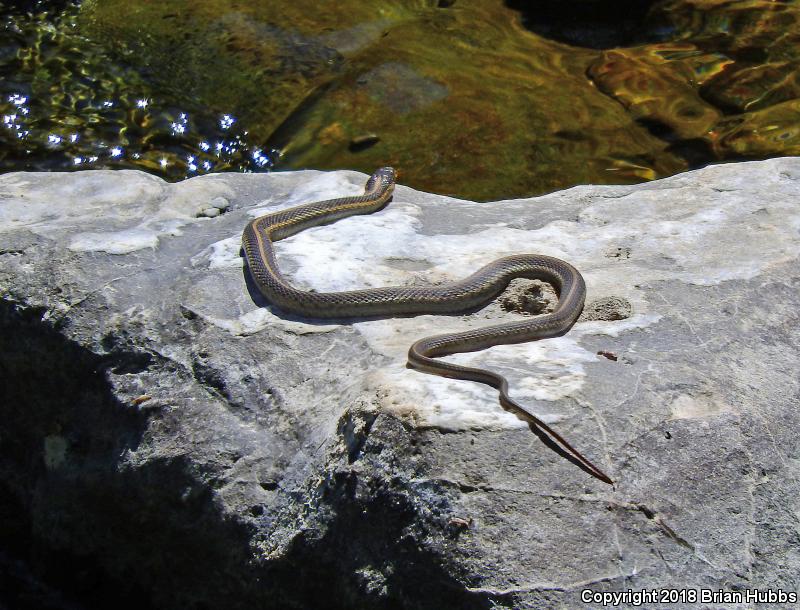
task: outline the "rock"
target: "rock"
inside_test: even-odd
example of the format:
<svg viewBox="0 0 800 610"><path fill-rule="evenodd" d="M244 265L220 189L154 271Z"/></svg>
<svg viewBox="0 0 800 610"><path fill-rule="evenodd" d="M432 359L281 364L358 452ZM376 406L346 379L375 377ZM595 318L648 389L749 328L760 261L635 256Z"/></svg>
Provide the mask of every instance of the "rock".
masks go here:
<svg viewBox="0 0 800 610"><path fill-rule="evenodd" d="M648 47L607 51L590 66L587 73L598 89L620 102L633 117L657 130L665 131L675 135L682 140L700 139L706 136L720 120L721 112L701 99L696 90L698 70L686 69L690 61L677 62L654 53ZM725 64L712 54L700 55L693 46L685 44L661 45L663 56L688 54L693 64L707 70L709 65ZM669 96L654 97L651 92L655 89L672 92Z"/></svg>
<svg viewBox="0 0 800 610"><path fill-rule="evenodd" d="M458 278L500 255L528 250L561 257L579 267L588 282L588 316L562 337L452 357L454 361L493 368L510 378L511 393L611 475L617 484L610 488L550 450L525 424L500 408L494 389L405 369L405 352L418 336L520 318L498 302L471 315L316 322L274 311L253 291L239 255L240 233L248 220L268 210L361 191L366 176L347 171L209 175L172 185L138 171L0 175L0 372L0 542L13 563L73 594L104 601L123 598L140 607L397 608L577 607L593 592L683 588L732 591L751 589L798 590L798 391L798 288L800 159L716 166L637 186L584 186L538 198L479 204L400 188L385 211L309 230L277 245L281 267L299 285L321 291L399 283L435 284ZM224 215L197 217L223 200L229 205Z"/></svg>

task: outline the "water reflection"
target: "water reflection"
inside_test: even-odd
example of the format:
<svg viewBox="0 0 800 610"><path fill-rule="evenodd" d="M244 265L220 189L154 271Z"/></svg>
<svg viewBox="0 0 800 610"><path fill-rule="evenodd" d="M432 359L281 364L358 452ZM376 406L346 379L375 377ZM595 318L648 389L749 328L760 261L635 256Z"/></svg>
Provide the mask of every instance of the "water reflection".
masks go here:
<svg viewBox="0 0 800 610"><path fill-rule="evenodd" d="M0 51L0 169L64 169L78 167L135 167L175 180L218 170L263 171L273 168L357 169L368 172L385 163L397 167L407 185L476 200L532 195L581 183L626 183L657 178L712 162L800 153L800 76L800 0L618 0L542 1L502 0L388 0L377 5L360 0L336 3L217 0L154 2L94 0L55 14L48 3L29 0L25 14L0 2L3 31Z"/></svg>
<svg viewBox="0 0 800 610"><path fill-rule="evenodd" d="M77 168L135 167L172 180L219 170L261 171L272 168L280 153L251 139L232 113L179 107L186 102L160 94L133 68L109 62L105 49L78 35L75 27L76 7L71 5L56 15L43 3L28 3L29 13L21 13L0 3L3 31L0 41L0 114L0 170L65 170Z"/></svg>

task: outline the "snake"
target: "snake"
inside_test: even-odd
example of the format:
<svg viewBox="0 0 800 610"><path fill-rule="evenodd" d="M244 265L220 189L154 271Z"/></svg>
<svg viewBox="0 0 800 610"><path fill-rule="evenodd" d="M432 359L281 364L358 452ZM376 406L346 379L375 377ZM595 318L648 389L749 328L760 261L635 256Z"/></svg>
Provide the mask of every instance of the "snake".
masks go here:
<svg viewBox="0 0 800 610"><path fill-rule="evenodd" d="M329 224L346 217L379 211L387 205L394 193L396 174L392 167L382 167L373 173L366 183L363 194L307 203L265 214L250 221L242 233L242 248L249 273L259 291L272 305L289 314L318 319L367 318L422 314L454 314L472 311L494 300L516 278L540 280L551 284L556 290L558 301L554 311L542 315L480 328L425 337L414 342L408 350L408 366L423 372L449 378L482 383L497 389L501 406L525 420L548 445L593 476L609 484L614 483L606 474L574 448L553 429L510 397L506 377L487 370L464 366L440 360L441 356L483 350L492 346L533 341L562 335L573 326L583 309L586 292L584 279L576 268L561 259L539 254L518 254L502 257L484 266L462 280L435 286L390 286L334 292L316 292L295 288L279 270L273 244L309 228Z"/></svg>

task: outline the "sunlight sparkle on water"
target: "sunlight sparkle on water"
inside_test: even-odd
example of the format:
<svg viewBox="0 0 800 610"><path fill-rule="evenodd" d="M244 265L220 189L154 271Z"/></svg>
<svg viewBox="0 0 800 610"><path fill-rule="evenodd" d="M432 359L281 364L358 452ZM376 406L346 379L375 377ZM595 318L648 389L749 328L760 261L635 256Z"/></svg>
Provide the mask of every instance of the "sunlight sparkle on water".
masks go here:
<svg viewBox="0 0 800 610"><path fill-rule="evenodd" d="M188 127L188 117L186 113L180 113L178 120L171 123L171 129L173 135L179 135L183 134L187 131Z"/></svg>
<svg viewBox="0 0 800 610"><path fill-rule="evenodd" d="M255 163L260 167L267 165L270 161L269 157L263 154L263 152L259 149L257 149L252 151L251 155Z"/></svg>
<svg viewBox="0 0 800 610"><path fill-rule="evenodd" d="M81 119L97 127L86 132L50 132L45 129L32 129L29 121L39 121L40 104L31 106L31 97L20 90L0 93L0 102L5 103L5 114L0 114L0 131L4 126L9 138L23 151L30 140L48 151L65 150L70 153L59 162L76 168L88 168L108 160L137 167L146 157L145 168L151 171L167 173L171 178L215 171L232 168L248 171L269 170L279 151L263 149L246 140L247 130L241 131L239 118L229 112L214 112L211 116L177 109L145 88L130 96L116 97L120 92L103 88L101 81L96 81L97 89L90 103L81 109ZM165 120L167 132L175 141L163 145L184 148L183 152L145 147L147 154L143 154L139 131L161 130ZM68 117L60 126L75 129L80 122ZM134 132L133 138L123 143L116 139L124 129L129 136ZM121 118L116 111L141 111ZM106 129L110 137L104 141L99 136ZM136 124L136 130L126 130L130 121ZM203 129L209 130L206 134L196 133ZM181 157L172 157L175 151Z"/></svg>

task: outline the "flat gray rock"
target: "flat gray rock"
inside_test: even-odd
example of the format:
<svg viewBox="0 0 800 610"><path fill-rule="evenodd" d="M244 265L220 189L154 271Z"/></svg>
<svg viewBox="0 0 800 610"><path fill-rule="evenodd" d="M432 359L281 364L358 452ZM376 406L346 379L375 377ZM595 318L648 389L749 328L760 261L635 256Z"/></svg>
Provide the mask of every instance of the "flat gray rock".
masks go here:
<svg viewBox="0 0 800 610"><path fill-rule="evenodd" d="M415 338L520 318L519 309L544 307L554 297L538 283L516 281L500 301L470 315L322 321L307 320L269 307L250 284L239 250L242 229L251 218L285 206L361 192L367 177L351 171L208 175L172 185L140 172L16 173L0 176L0 418L0 540L39 575L68 574L74 588L168 608L545 608L600 604L591 593L691 589L682 597L650 600L644 607L692 605L686 595L753 590L795 592L800 588L800 472L798 348L800 341L800 158L716 166L637 186L584 186L532 199L477 204L398 187L393 202L380 212L305 231L277 245L281 266L298 286L321 291L399 284L438 284L463 277L497 256L532 251L563 258L582 270L588 286L587 308L576 326L562 337L450 357L451 361L489 368L509 377L511 393L610 475L617 484L606 486L550 449L521 421L500 407L494 389L406 369L405 352Z"/></svg>

